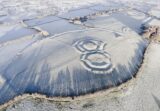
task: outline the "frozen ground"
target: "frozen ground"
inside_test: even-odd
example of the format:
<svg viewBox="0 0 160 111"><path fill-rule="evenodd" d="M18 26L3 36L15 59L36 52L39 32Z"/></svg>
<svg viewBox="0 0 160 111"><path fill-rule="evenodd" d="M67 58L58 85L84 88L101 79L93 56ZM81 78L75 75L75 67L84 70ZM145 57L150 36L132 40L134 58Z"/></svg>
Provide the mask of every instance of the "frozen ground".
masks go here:
<svg viewBox="0 0 160 111"><path fill-rule="evenodd" d="M143 58L143 53L148 44L139 34L141 31L140 26L143 24L160 24L159 18L160 4L158 0L150 1L142 1L136 0L130 1L124 0L120 2L119 0L111 1L107 0L92 0L86 1L64 0L60 1L44 0L21 1L15 0L11 1L3 0L0 3L0 86L0 102L1 104L8 101L21 94L28 93L40 93L45 94L48 96L76 96L84 94L97 92L98 90L107 89L118 85L131 79L130 83L125 84L110 92L110 90L102 92L105 94L96 93L88 99L83 97L83 100L70 100L70 102L56 102L52 100L50 101L43 99L33 99L31 96L10 106L6 110L27 110L25 111L33 110L102 110L151 111L149 110L158 111L159 109L159 87L158 83L159 69L159 61L159 51L160 47L158 43L151 43L148 47L142 67L139 69L141 63ZM136 73L138 75L134 78Z"/></svg>

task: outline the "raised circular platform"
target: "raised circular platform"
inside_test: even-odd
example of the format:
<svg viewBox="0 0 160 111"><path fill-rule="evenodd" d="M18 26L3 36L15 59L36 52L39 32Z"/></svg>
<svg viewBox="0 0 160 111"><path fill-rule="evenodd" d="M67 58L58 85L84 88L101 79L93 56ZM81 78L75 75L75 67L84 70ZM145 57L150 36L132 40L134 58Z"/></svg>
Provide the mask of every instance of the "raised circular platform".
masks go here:
<svg viewBox="0 0 160 111"><path fill-rule="evenodd" d="M3 103L9 100L18 95L26 93L37 93L44 94L50 97L70 97L79 96L96 92L102 90L117 86L131 79L136 73L141 63L143 58L143 54L147 44L141 37L136 34L131 35L127 35L127 33L122 34L123 37L117 38L114 31L108 31L105 29L90 29L78 31L67 33L54 37L49 37L33 43L21 51L21 54L10 59L10 61L3 64L3 68L0 69L1 76L5 82L0 89L0 102ZM3 55L12 54L12 52L7 52ZM18 45L15 43L11 44L12 47ZM2 49L8 48L12 48L9 46L5 47Z"/></svg>

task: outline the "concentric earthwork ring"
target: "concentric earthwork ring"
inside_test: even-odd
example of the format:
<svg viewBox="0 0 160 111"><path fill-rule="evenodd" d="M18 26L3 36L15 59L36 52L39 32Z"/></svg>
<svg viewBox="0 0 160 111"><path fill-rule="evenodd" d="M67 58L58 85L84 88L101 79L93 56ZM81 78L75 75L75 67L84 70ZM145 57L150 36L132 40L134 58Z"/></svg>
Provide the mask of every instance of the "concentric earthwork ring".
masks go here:
<svg viewBox="0 0 160 111"><path fill-rule="evenodd" d="M97 51L93 52L89 52L85 54L82 54L81 59L81 60L83 63L86 69L95 73L104 73L102 74L110 73L113 69L112 70L112 65L110 56L107 52L101 51Z"/></svg>
<svg viewBox="0 0 160 111"><path fill-rule="evenodd" d="M105 44L101 41L90 39L88 40L82 40L78 41L74 44L77 50L83 53L84 52L88 52L98 50L103 50L103 48Z"/></svg>

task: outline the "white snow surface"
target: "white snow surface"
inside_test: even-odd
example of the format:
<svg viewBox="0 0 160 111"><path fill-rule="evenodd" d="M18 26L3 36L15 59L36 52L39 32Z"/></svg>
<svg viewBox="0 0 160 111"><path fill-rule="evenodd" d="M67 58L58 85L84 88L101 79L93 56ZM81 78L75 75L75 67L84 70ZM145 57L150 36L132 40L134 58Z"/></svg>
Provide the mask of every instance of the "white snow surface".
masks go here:
<svg viewBox="0 0 160 111"><path fill-rule="evenodd" d="M28 19L30 19L38 16L39 17L45 16L48 15L53 15L58 13L63 13L76 8L89 6L97 4L101 4L106 5L113 6L115 2L125 4L129 4L125 2L129 2L131 5L132 1L133 3L142 2L144 1L145 3L148 2L152 2L152 4L157 4L158 0L151 0L153 1L147 0L0 0L0 22L3 21L12 21L17 22L17 20ZM119 2L120 1L122 2Z"/></svg>
<svg viewBox="0 0 160 111"><path fill-rule="evenodd" d="M55 15L60 15L67 17L62 13L66 13L71 10L86 7L92 6L100 4L110 7L123 6L127 6L131 8L135 8L145 12L146 6L145 8L146 3L150 4L155 6L155 9L151 10L151 14L158 17L157 12L159 15L160 9L160 0L0 0L0 54L1 58L0 65L2 66L10 62L12 58L22 56L22 52L34 43L34 46L38 46L40 39L41 41L41 36L33 29L28 28L22 26L21 21L24 20L32 19L34 20L32 25L36 24L36 20L41 18L43 20L39 23L43 23L45 18L46 21L50 21L51 19L48 20L48 16ZM158 83L159 75L159 65L152 65L155 64L159 64L159 51L160 47L159 44L151 44L151 45L147 52L143 66L138 74L138 79L135 84L135 90L133 89L130 95L123 98L114 99L108 100L108 98L98 102L103 104L101 105L96 105L89 110L98 110L96 109L105 110L115 110L120 111L125 109L129 111L150 111L151 109L154 111L158 111L158 107L155 103L154 96L160 99L159 92L159 87ZM26 102L24 99L24 104L19 104L24 106L17 106L21 109L13 108L8 108L8 110L13 110L20 111L23 109L30 110L29 107L33 110L47 110L56 109L54 104L50 104L46 100L42 106L41 105L34 107L32 100ZM46 24L47 22L43 25L37 27L47 32L53 32L53 24L60 24L65 25L60 21L56 21L58 22L50 23ZM129 11L128 9L127 14L135 19L140 20L148 20L150 19L140 13ZM127 22L123 21L123 16L119 17L120 13L119 15L114 15L115 19L117 17L126 25L131 28L135 31L140 30L136 27L139 27L138 22L133 23L132 20L131 25ZM85 23L88 25L95 25L93 26L108 29L102 25L98 22L97 24L90 24L91 22L89 21ZM113 28L117 31L124 28L120 28L115 25L111 24L110 30L113 30ZM3 77L0 76L0 89L6 81ZM81 106L74 102L75 108L71 109L74 110ZM149 90L152 90L152 94L148 93ZM125 27L122 31L127 32ZM7 51L14 54L6 53ZM97 99L94 103L97 104ZM46 107L47 105L47 109L42 109ZM71 108L67 106L68 110ZM63 111L67 109L62 108ZM68 27L68 21L66 25ZM73 28L70 25L69 28ZM55 27L59 30L60 28ZM51 28L47 26L52 26ZM118 40L122 38L118 38ZM136 16L140 15L142 16Z"/></svg>

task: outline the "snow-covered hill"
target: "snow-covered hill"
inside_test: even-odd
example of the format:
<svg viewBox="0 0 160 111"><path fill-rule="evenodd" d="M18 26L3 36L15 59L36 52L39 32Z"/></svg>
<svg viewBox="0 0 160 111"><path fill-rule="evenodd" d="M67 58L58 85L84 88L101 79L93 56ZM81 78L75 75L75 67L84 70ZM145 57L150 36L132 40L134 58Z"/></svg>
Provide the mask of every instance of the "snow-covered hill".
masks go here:
<svg viewBox="0 0 160 111"><path fill-rule="evenodd" d="M160 7L159 9L160 0L78 0L0 0L0 104L4 103L9 104L8 101L20 95L34 93L43 94L49 96L49 97L54 96L78 96L86 94L84 97L88 97L88 93L98 92L90 95L98 97L99 90L105 89L104 93L110 92L109 88L113 88L113 92L120 90L125 95L124 87L118 87L120 84L132 89L129 84L123 83L129 80L139 79L139 82L132 81L136 88L129 92L133 95L123 98L123 100L117 96L120 102L111 104L111 102L117 102L117 100L104 100L104 102L98 102L96 99L94 104L101 104L96 106L92 105L96 108L91 110L103 109L116 109L124 111L122 107L135 111L138 107L139 111L151 111L149 108L155 107L154 101L149 101L153 98L150 93L142 93L152 90L154 95L160 98L156 92L159 88L158 83L159 65L159 44L153 44L146 54L151 54L145 57L143 65L142 63L144 51L148 46L147 40L146 40L138 34L143 31L141 29L142 24L151 23L155 20L154 25L160 23ZM146 110L140 106L147 105L148 110ZM23 106L29 107L25 102ZM79 103L75 108L80 107ZM148 80L149 76L153 77L149 80ZM84 98L84 102L89 100ZM141 76L136 78L135 75ZM50 107L47 102L46 106ZM72 101L69 97L68 101ZM32 105L30 110L33 110ZM145 96L149 97L147 100ZM141 65L141 71L139 71ZM52 98L53 101L56 98ZM107 102L110 105L106 105ZM87 105L83 107L88 107ZM38 105L37 107L41 109Z"/></svg>

